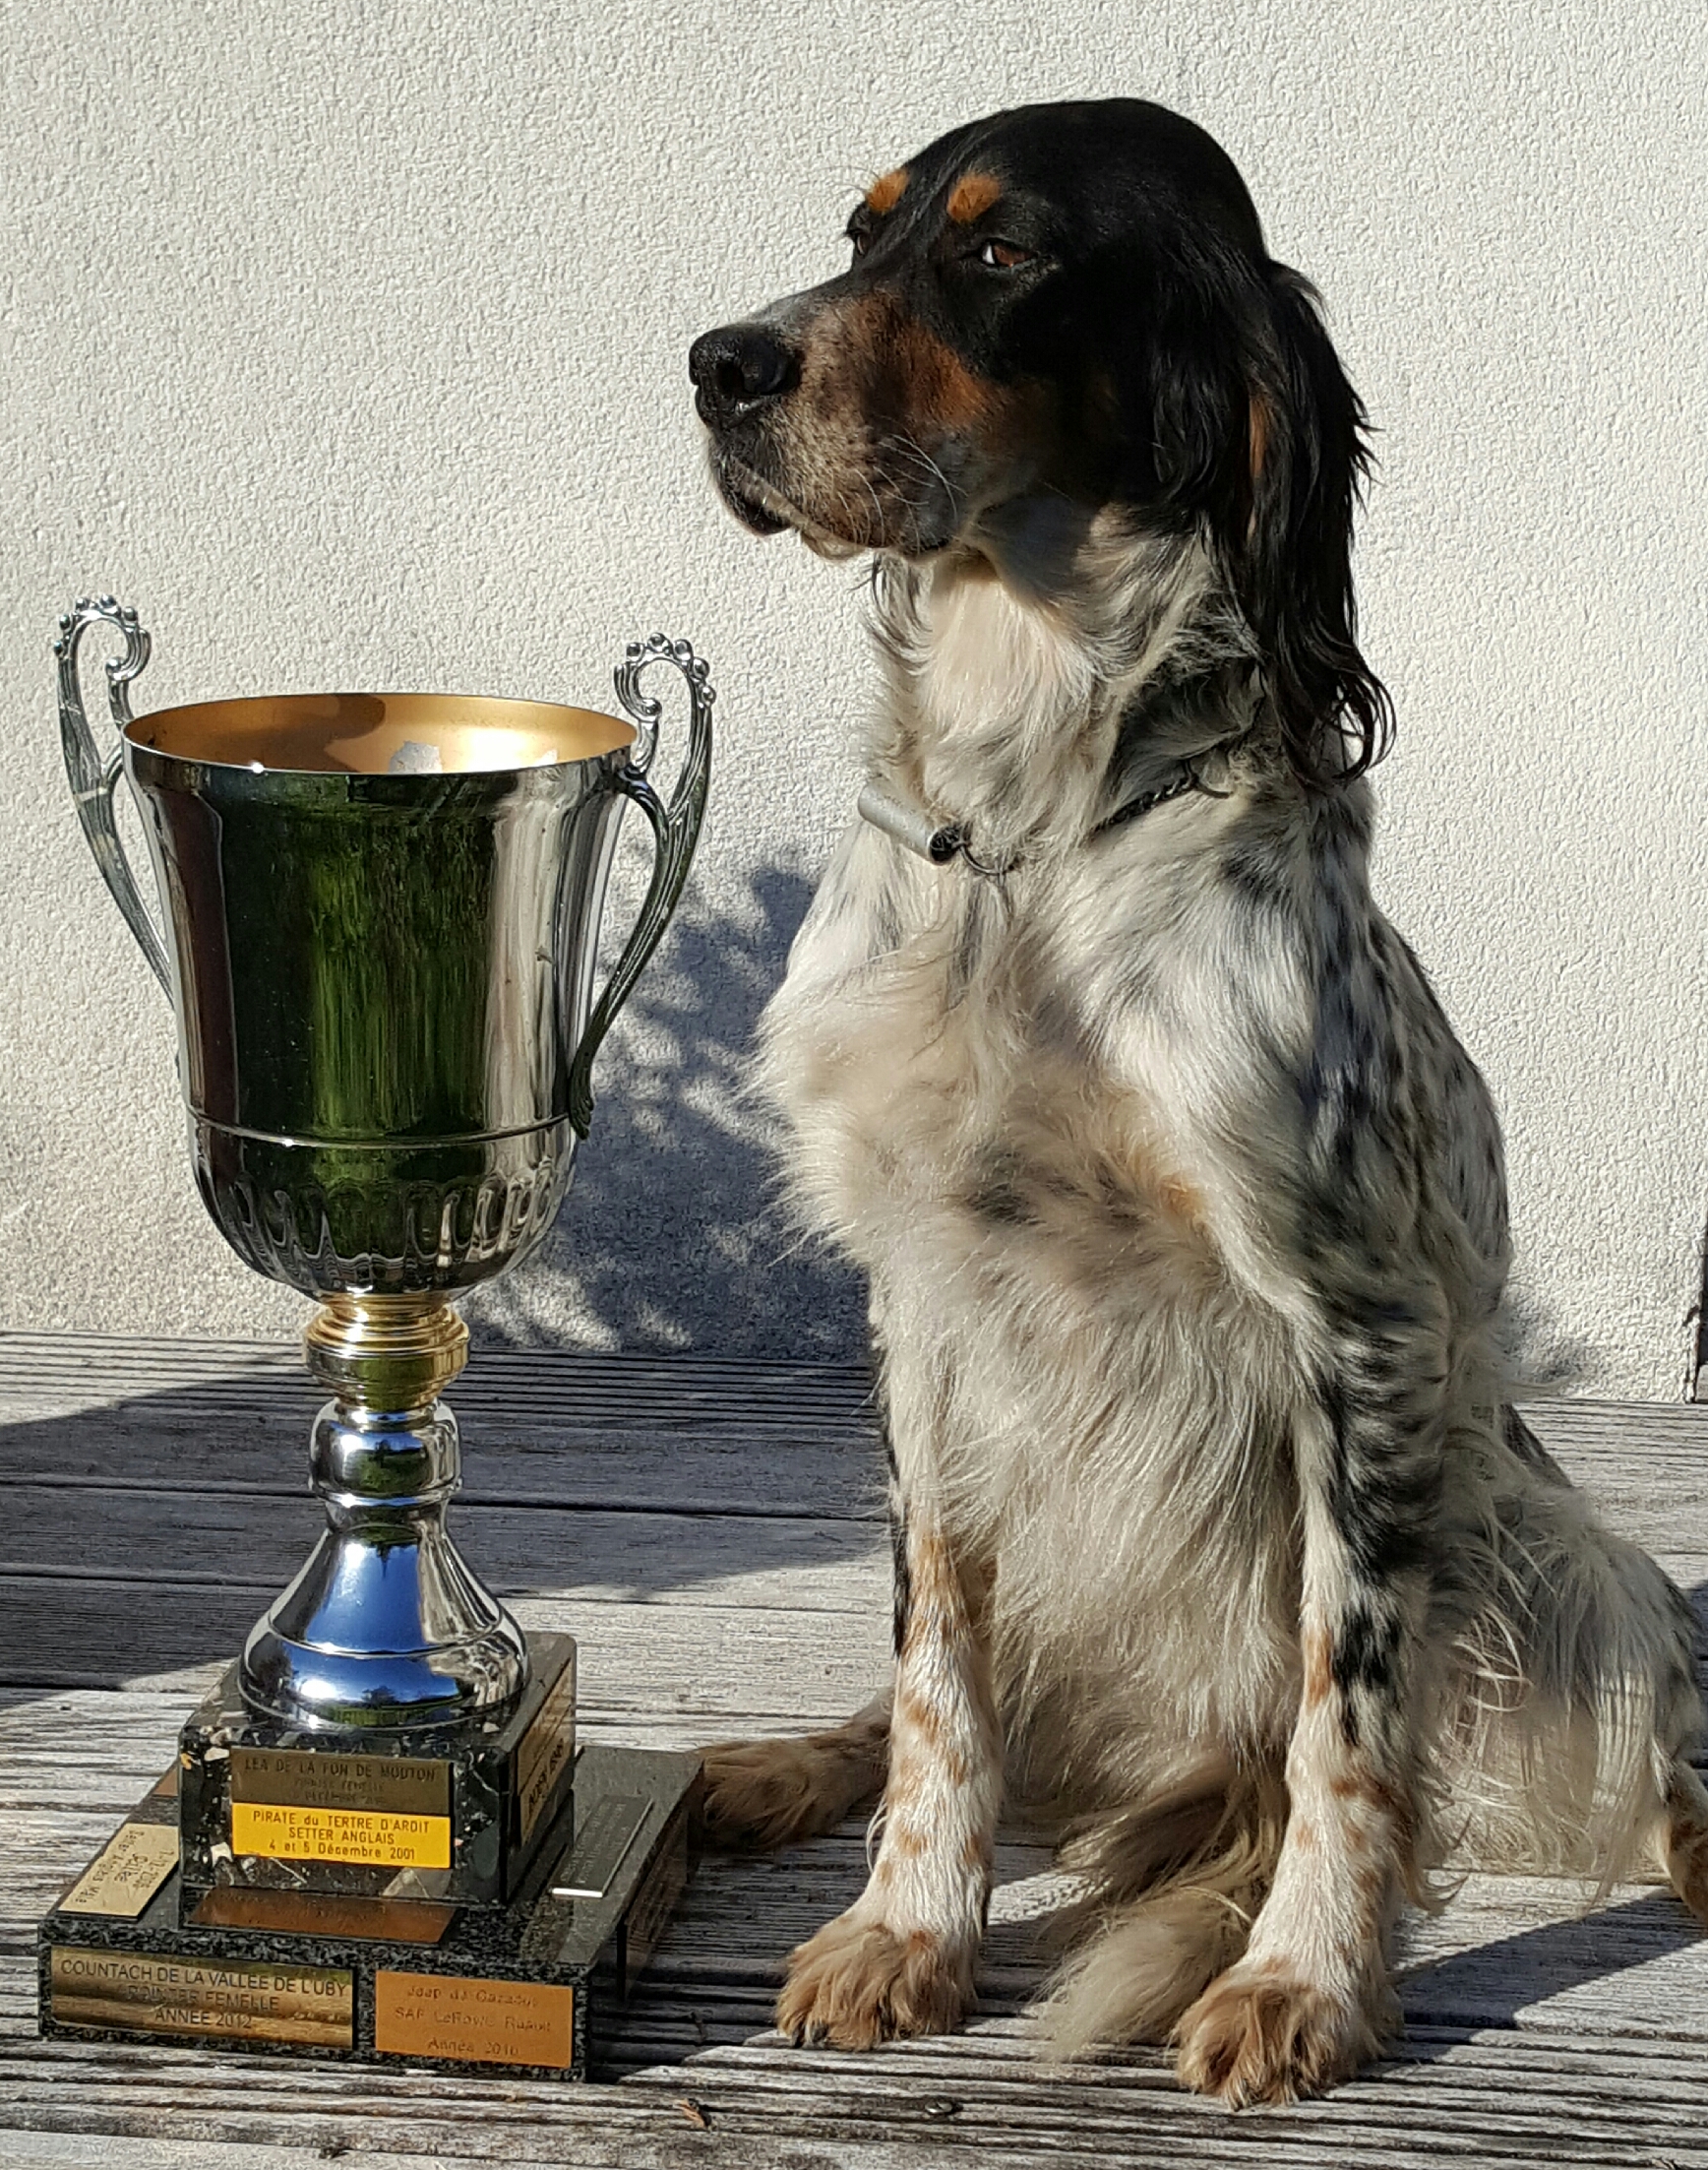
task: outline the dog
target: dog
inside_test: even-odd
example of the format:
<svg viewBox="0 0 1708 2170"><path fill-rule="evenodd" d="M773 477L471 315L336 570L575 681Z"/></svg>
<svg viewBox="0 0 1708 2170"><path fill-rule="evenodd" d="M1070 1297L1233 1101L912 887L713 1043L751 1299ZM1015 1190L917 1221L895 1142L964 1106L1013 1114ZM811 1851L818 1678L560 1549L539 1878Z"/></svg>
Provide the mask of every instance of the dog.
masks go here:
<svg viewBox="0 0 1708 2170"><path fill-rule="evenodd" d="M1004 1793L1057 1819L1084 1894L1045 2016L1056 2052L1169 2040L1184 2083L1237 2105L1320 2092L1377 2054L1398 2027L1390 1937L1405 1899L1436 1903L1450 1855L1614 1879L1645 1858L1708 1920L1708 1796L1687 1759L1703 1727L1686 1603L1650 1558L1607 1531L1514 1411L1499 1310L1509 1252L1501 1140L1491 1098L1414 956L1372 899L1370 770L1391 734L1390 700L1359 649L1349 561L1369 430L1306 279L1272 259L1240 173L1203 130L1153 104L1126 100L1012 109L947 135L866 190L841 275L697 341L690 367L719 491L747 527L869 561L884 695L865 750L868 784L762 1022L760 1072L788 1128L792 1195L867 1275L897 1541L893 1683L848 1724L802 1740L728 1744L708 1752L705 1829L725 1844L777 1845L828 1829L882 1787L870 1880L859 1901L793 1953L777 2014L791 2036L852 2047L952 2027L969 2009Z"/></svg>

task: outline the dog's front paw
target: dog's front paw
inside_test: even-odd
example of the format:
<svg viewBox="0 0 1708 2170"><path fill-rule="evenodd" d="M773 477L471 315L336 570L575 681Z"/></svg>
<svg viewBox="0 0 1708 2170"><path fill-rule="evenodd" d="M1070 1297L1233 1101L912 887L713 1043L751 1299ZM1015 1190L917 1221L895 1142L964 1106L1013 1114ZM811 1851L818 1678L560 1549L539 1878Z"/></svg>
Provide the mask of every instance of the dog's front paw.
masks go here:
<svg viewBox="0 0 1708 2170"><path fill-rule="evenodd" d="M1240 1961L1219 1976L1185 2014L1174 2030L1179 2077L1187 2087L1221 2098L1232 2109L1255 2103L1285 2103L1325 2091L1376 2055L1398 2022L1390 1995L1339 1998L1270 1959Z"/></svg>
<svg viewBox="0 0 1708 2170"><path fill-rule="evenodd" d="M864 2050L889 2038L950 2032L973 2004L973 1949L954 1946L923 1930L902 1936L854 1909L832 1921L791 1955L787 1981L777 2003L777 2027L797 2043L828 2043L839 2048Z"/></svg>

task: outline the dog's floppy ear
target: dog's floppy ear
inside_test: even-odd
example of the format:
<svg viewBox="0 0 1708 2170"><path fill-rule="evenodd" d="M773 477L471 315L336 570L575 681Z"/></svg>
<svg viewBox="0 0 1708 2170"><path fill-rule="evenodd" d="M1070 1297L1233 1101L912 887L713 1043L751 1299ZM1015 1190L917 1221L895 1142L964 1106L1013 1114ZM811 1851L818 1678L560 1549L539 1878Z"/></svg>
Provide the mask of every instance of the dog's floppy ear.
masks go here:
<svg viewBox="0 0 1708 2170"><path fill-rule="evenodd" d="M1314 288L1288 267L1271 263L1266 268L1266 306L1251 352L1247 431L1250 484L1245 534L1225 538L1245 612L1260 643L1268 687L1294 767L1310 783L1330 783L1360 775L1387 750L1393 721L1389 696L1359 651L1350 559L1354 514L1369 462L1366 415L1324 329Z"/></svg>

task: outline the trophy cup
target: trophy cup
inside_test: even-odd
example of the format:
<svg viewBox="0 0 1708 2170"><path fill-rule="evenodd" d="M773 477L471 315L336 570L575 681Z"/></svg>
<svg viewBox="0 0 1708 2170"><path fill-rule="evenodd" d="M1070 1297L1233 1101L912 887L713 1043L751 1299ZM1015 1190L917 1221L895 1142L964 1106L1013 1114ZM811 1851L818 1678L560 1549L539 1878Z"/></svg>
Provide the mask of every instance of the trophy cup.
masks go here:
<svg viewBox="0 0 1708 2170"><path fill-rule="evenodd" d="M43 2032L218 2042L475 2069L494 2065L581 2077L686 1882L694 1757L576 1744L576 1647L569 1636L526 1636L459 1556L445 1525L460 1468L456 1419L439 1396L466 1362L468 1333L450 1300L530 1253L553 1224L591 1116L593 1055L670 921L695 849L707 784L713 689L688 644L658 635L629 648L615 686L628 720L545 703L437 695L335 694L214 701L133 717L129 694L151 651L136 613L110 598L78 602L55 643L63 751L77 810L102 875L174 1008L195 1179L213 1219L244 1262L318 1302L304 1341L308 1369L331 1395L312 1427L311 1471L327 1523L309 1559L184 1728L175 1765L54 1907L39 1935ZM593 999L598 924L624 802L640 805L656 842L648 896L603 993ZM668 807L648 782L662 706L640 683L659 664L683 675L690 707L688 750ZM78 647L97 624L125 643L105 667L118 746L102 761L82 705ZM113 807L121 771L141 810L165 928L157 934L124 854Z"/></svg>

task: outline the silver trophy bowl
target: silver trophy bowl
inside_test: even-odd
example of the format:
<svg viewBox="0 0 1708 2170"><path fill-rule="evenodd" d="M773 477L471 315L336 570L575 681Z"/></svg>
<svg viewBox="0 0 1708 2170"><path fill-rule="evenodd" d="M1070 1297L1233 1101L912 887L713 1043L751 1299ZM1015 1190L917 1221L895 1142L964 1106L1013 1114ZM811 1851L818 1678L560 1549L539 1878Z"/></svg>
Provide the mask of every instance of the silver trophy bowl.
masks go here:
<svg viewBox="0 0 1708 2170"><path fill-rule="evenodd" d="M523 1634L456 1551L444 1519L460 1475L457 1421L440 1395L466 1360L467 1331L449 1299L525 1258L551 1228L591 1117L593 1055L670 921L691 863L707 790L713 690L688 644L658 635L631 646L615 679L623 718L550 704L445 695L331 693L212 702L132 716L129 692L151 652L137 614L110 597L77 603L56 642L62 741L72 792L97 865L174 1008L192 1162L208 1211L244 1263L319 1302L304 1338L309 1370L332 1394L313 1427L310 1469L328 1523L304 1569L248 1636L240 1672L244 1701L255 1713L308 1729L412 1729L483 1722L513 1703L527 1679ZM599 925L620 815L629 801L640 807L656 842L652 880L639 918L602 993L594 995ZM660 664L682 675L689 699L688 749L668 805L648 781L662 707L640 680ZM78 647L93 626L108 626L125 644L105 667L117 745L102 759L81 699ZM113 800L122 772L141 811L161 912L158 932L121 847Z"/></svg>

